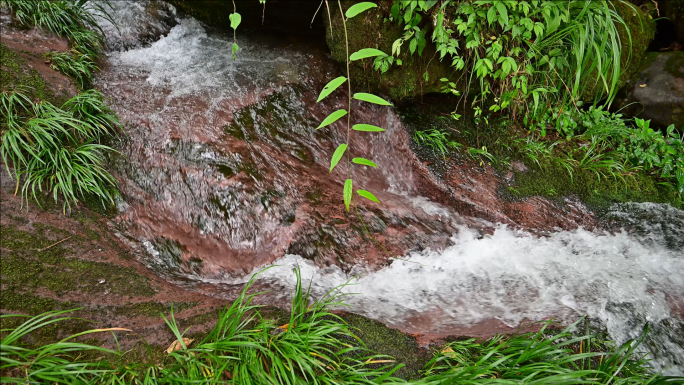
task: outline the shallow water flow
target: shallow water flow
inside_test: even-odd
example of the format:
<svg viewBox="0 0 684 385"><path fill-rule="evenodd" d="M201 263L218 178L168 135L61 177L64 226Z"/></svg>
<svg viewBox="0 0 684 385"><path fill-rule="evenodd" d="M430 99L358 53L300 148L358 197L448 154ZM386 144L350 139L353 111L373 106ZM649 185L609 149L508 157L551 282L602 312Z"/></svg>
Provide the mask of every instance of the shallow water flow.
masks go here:
<svg viewBox="0 0 684 385"><path fill-rule="evenodd" d="M139 251L143 261L171 281L197 288L212 286L211 294L229 297L219 288L240 285L253 273L270 264L281 265L264 272L261 280L275 288L290 288L293 283L292 267L301 266L304 278L313 278L313 290L319 295L350 280L353 285L343 288L354 311L411 333L439 335L454 334L489 335L496 331L509 331L523 323L555 317L567 324L587 314L620 343L637 335L648 321L655 331L647 347L657 358L655 366L669 373L682 373L684 362L682 323L684 316L684 212L660 205L637 204L618 206L607 215L615 231L608 233L580 230L555 232L544 238L458 214L453 210L418 195L413 160L403 123L393 109L354 104L354 120L387 128L384 134L355 133L357 155L373 159L380 168L355 172L355 183L377 193L383 204L361 203L358 213L383 247L406 260L392 259L366 235L359 219L344 212L341 187L346 174L342 164L329 176L329 156L345 140L346 130L341 122L316 131L319 122L334 110L346 107L347 96L341 91L320 104L315 101L324 83L341 74L320 44L299 38L254 32L237 35L241 48L235 62L231 55L232 36L210 31L193 18L174 19L172 7L155 2L117 2L114 17L152 27L131 27L123 31L106 28L110 40L107 64L96 82L126 124L128 137L121 147L122 156L112 162L123 196L115 223L126 240Z"/></svg>

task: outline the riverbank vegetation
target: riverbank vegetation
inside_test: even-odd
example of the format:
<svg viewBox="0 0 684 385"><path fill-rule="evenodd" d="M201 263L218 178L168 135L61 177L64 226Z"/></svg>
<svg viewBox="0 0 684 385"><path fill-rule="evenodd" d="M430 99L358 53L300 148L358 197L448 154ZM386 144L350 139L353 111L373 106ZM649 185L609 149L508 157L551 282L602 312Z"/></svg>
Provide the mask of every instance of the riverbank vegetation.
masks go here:
<svg viewBox="0 0 684 385"><path fill-rule="evenodd" d="M278 326L270 317L262 317L261 307L253 303L258 293L249 292L257 274L248 282L241 295L221 312L213 328L201 338L189 339L172 314L161 315L175 337L161 358L150 357L130 359L127 352L87 343L84 339L96 333L110 333L114 342L116 334L133 331L117 327L84 331L61 339L56 342L35 346L31 345L31 334L69 319L67 311L54 311L35 316L3 315L1 370L3 382L15 383L34 382L100 384L170 384L191 383L214 384L372 384L411 383L416 384L483 383L529 384L534 383L575 384L650 384L675 383L678 379L664 377L649 371L648 360L637 348L647 333L646 328L640 338L617 346L587 331L581 333L581 320L567 328L559 330L550 322L543 323L539 331L509 336L496 336L488 340L464 339L433 345L431 358L419 373L401 372L403 365L392 357L370 351L356 333L333 309L345 305L339 286L317 300L303 286L299 272L295 270L297 281L286 323ZM6 327L13 319L16 326Z"/></svg>
<svg viewBox="0 0 684 385"><path fill-rule="evenodd" d="M107 11L108 1L72 1L60 0L56 1L40 0L3 0L20 24L25 27L36 27L43 31L68 38L70 47L70 52L49 52L45 56L55 70L73 78L83 90L90 88L93 74L99 69L95 62L102 53L104 40L104 34L97 21L98 17L114 23Z"/></svg>
<svg viewBox="0 0 684 385"><path fill-rule="evenodd" d="M384 22L403 26L403 34L391 44L391 50L373 60L371 65L380 79L393 68L425 54L429 40L436 47L432 56L426 57L427 64L410 66L412 71L423 71L421 84L431 82L430 61L440 61L451 64L451 75L440 79L442 92L453 96L455 106L453 113L444 115L458 121L464 116L475 124L459 125L459 130L482 131L497 130L496 136L511 139L499 141L502 147L481 145L479 138L467 142L454 140L453 131L430 128L413 133L418 144L438 149L443 157L448 147L477 158L480 163L508 163L512 156L530 160L538 166L547 163L566 174L567 184L576 184L576 175L588 171L599 184L609 178L620 181L625 189L640 190L637 179L651 179L665 190L671 203L681 207L684 188L684 132L673 125L659 129L651 127L648 121L627 118L609 110L617 92L634 73L641 58L632 56L633 48L641 51L652 28L650 19L631 20L640 11L628 1L493 1L489 0L437 1L418 0L392 3ZM502 158L494 156L493 152L509 153ZM630 19L629 27L622 15Z"/></svg>
<svg viewBox="0 0 684 385"><path fill-rule="evenodd" d="M107 2L4 0L3 5L7 5L21 26L27 28L36 27L43 31L67 38L69 42L69 52L49 52L44 56L52 68L72 78L81 90L80 94L68 100L61 106L56 106L43 99L43 95L25 85L18 85L13 89L3 89L0 95L0 108L3 118L0 129L2 140L0 151L8 173L17 180L16 194L20 191L25 199L33 198L40 204L39 194L45 190L55 201L62 200L64 213L79 200L95 197L105 206L113 204L116 193L116 181L104 167L104 156L113 150L102 143L106 139L116 137L122 127L117 117L104 102L104 97L99 91L90 89L93 75L98 69L96 60L102 52L104 36L97 22L97 16L111 20L106 10Z"/></svg>

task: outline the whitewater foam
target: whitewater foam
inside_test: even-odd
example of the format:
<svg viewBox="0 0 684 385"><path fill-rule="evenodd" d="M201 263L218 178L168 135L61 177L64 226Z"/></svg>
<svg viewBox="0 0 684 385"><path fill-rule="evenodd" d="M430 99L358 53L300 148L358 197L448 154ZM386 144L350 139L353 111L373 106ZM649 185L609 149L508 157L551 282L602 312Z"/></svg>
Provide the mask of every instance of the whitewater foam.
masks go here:
<svg viewBox="0 0 684 385"><path fill-rule="evenodd" d="M554 233L547 237L529 236L499 225L492 235L483 236L478 232L462 226L452 240L454 245L441 252L429 251L407 255L405 260L395 260L386 268L373 272L356 271L363 275L356 277L346 274L336 266L319 268L310 261L295 255L287 255L275 262L276 266L261 273L261 279L291 289L296 281L291 269L298 266L305 281L311 280L314 294L320 296L336 286L350 282L341 292L354 294L345 299L353 311L395 327L416 332L447 333L456 328L495 319L515 328L524 321L536 321L554 317L567 324L584 315L601 322L614 340L619 343L638 336L646 321L656 328L671 322L674 328L659 334L660 344L670 358L663 358L664 352L650 351L657 359L655 366L670 374L682 374L681 364L684 353L675 330L682 325L678 310L684 297L684 249L667 247L664 242L653 242L661 233L650 232L646 239L621 231L613 234L592 232L582 229ZM682 212L663 205L631 204L641 210L675 210L681 216ZM419 314L433 314L427 322L424 316L418 325L411 321ZM631 214L614 208L613 213L625 218Z"/></svg>

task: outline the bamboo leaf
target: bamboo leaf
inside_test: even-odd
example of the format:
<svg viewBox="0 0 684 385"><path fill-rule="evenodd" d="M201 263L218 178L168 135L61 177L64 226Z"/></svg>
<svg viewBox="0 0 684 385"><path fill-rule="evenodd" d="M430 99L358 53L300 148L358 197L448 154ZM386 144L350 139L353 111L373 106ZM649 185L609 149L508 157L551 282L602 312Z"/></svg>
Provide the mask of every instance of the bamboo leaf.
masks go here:
<svg viewBox="0 0 684 385"><path fill-rule="evenodd" d="M381 132L386 130L384 129L373 125L365 124L357 124L352 127L352 129L357 131L374 132Z"/></svg>
<svg viewBox="0 0 684 385"><path fill-rule="evenodd" d="M350 61L354 61L370 57L385 55L385 53L379 50L371 48L365 48L353 53L350 57Z"/></svg>
<svg viewBox="0 0 684 385"><path fill-rule="evenodd" d="M330 81L323 89L317 100L317 104L319 102L326 97L335 90L347 80L347 78L341 76Z"/></svg>
<svg viewBox="0 0 684 385"><path fill-rule="evenodd" d="M239 48L238 44L237 43L233 43L232 48L232 56L233 60L236 60L236 53L238 52Z"/></svg>
<svg viewBox="0 0 684 385"><path fill-rule="evenodd" d="M343 109L339 109L331 114L323 120L323 122L315 129L319 129L333 123L339 119L347 114L347 111Z"/></svg>
<svg viewBox="0 0 684 385"><path fill-rule="evenodd" d="M352 195L352 179L346 179L343 191L344 200L347 211L349 211Z"/></svg>
<svg viewBox="0 0 684 385"><path fill-rule="evenodd" d="M392 106L392 104L381 98L375 95L367 93L355 93L352 98L359 100L368 102L376 104L388 106Z"/></svg>
<svg viewBox="0 0 684 385"><path fill-rule="evenodd" d="M340 144L334 153L331 160L331 164L329 173L331 173L334 168L339 162L347 148L347 144Z"/></svg>
<svg viewBox="0 0 684 385"><path fill-rule="evenodd" d="M372 167L378 167L375 163L371 161L364 158L354 158L353 157L352 162L356 164L364 165Z"/></svg>
<svg viewBox="0 0 684 385"><path fill-rule="evenodd" d="M380 203L378 199L371 193L368 191L359 189L358 191L357 189L357 194L365 198L375 202L378 203Z"/></svg>
<svg viewBox="0 0 684 385"><path fill-rule="evenodd" d="M363 3L359 3L352 6L346 11L345 15L347 18L351 18L368 9L373 8L378 6L374 3L368 2L361 2Z"/></svg>

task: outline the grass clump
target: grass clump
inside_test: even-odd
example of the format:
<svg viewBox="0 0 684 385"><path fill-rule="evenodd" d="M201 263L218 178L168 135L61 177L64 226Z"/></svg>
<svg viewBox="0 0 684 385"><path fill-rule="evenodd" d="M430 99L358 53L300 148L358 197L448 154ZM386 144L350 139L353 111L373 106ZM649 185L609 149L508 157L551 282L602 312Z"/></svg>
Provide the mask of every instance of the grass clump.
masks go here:
<svg viewBox="0 0 684 385"><path fill-rule="evenodd" d="M66 101L61 107L57 107L48 102L42 101L35 103L22 93L23 89L0 93L0 110L5 119L1 122L2 142L0 146L0 153L6 165L8 174L12 177L9 166L13 166L19 192L21 178L25 180L21 188L22 197L26 200L32 197L41 205L37 193L44 189L51 193L56 203L59 197L64 199L63 212L81 198L90 195L97 196L103 204L113 204L116 192L116 181L104 167L104 154L115 150L100 143L102 139L115 136L121 125L117 117L103 102L103 95L95 90L89 90Z"/></svg>
<svg viewBox="0 0 684 385"><path fill-rule="evenodd" d="M343 320L330 312L329 308L341 304L339 291L335 290L317 301L311 301L310 293L302 289L299 272L288 323L278 327L259 313L260 306L251 304L256 295L247 293L255 278L251 280L236 301L221 312L213 329L200 341L193 343L179 327L173 315L164 318L176 338L161 363L140 363L117 367L117 360L124 358L125 353L90 346L64 345L69 339L89 333L80 333L54 344L48 344L33 350L23 348L19 339L45 325L63 320L60 316L64 312L49 312L33 318L13 330L4 330L2 361L3 380L14 382L47 380L54 383L128 383L135 384L172 383L297 384L374 383L390 376L395 369L386 367L372 368L373 365L389 363L384 357L370 355ZM89 360L80 359L86 351L94 349L101 353L99 359Z"/></svg>
<svg viewBox="0 0 684 385"><path fill-rule="evenodd" d="M457 142L448 139L447 134L437 129L433 129L414 132L414 140L420 144L429 147L436 154L438 151L444 159L449 149L457 149L463 147Z"/></svg>
<svg viewBox="0 0 684 385"><path fill-rule="evenodd" d="M98 329L77 333L60 341L31 348L25 341L41 329L69 319L63 316L67 311L52 311L30 318L19 326L14 322L4 322L9 328L2 330L0 365L3 381L17 383L34 382L100 384L170 384L191 383L214 384L403 384L497 383L514 384L538 383L571 384L584 383L589 384L674 383L678 380L650 373L646 358L635 352L645 335L617 347L590 334L575 336L571 331L577 324L558 332L547 330L551 323L547 321L539 332L510 336L497 336L484 342L470 339L451 342L436 351L433 358L424 366L421 378L406 380L395 376L402 367L390 357L373 354L347 323L329 309L344 304L338 287L317 300L312 300L310 291L303 289L299 271L295 270L297 282L289 314L280 316L286 324L278 326L271 317L265 316L267 309L252 303L258 293L248 293L257 276L252 277L239 297L219 313L216 323L209 333L188 338L188 329L182 332L172 313L163 317L175 338L162 357L149 348L149 357L138 357L133 363L126 356L133 354L77 342L92 333L126 331L122 328ZM19 315L2 315L14 318ZM364 323L353 322L362 327Z"/></svg>
<svg viewBox="0 0 684 385"><path fill-rule="evenodd" d="M650 128L650 122L637 118L632 121L624 118L620 114L607 112L601 107L590 106L587 110L572 111L548 111L539 121L529 126L529 135L520 146L527 157L539 165L539 158L547 157L564 168L572 178L575 171L588 171L594 174L599 182L604 178L621 179L624 183L634 182L638 172L647 175L671 188L680 198L684 192L684 134L680 134L673 124L663 131Z"/></svg>
<svg viewBox="0 0 684 385"><path fill-rule="evenodd" d="M103 48L104 34L97 22L97 18L103 18L114 23L106 8L110 6L108 1L26 0L4 0L18 21L25 26L34 26L40 29L68 39L72 48L69 53L55 52L46 53L46 57L51 63L52 68L76 80L82 89L86 89L90 87L93 74L98 68L95 62Z"/></svg>
<svg viewBox="0 0 684 385"><path fill-rule="evenodd" d="M448 343L425 367L425 383L432 384L480 383L527 384L645 384L674 383L681 379L662 377L649 372L646 357L636 354L636 350L647 334L647 327L638 339L629 341L618 347L614 347L591 334L576 336L570 332L581 320L559 332L551 332L547 330L551 323L545 323L539 332L510 336L498 336L483 342L477 342L474 338Z"/></svg>

